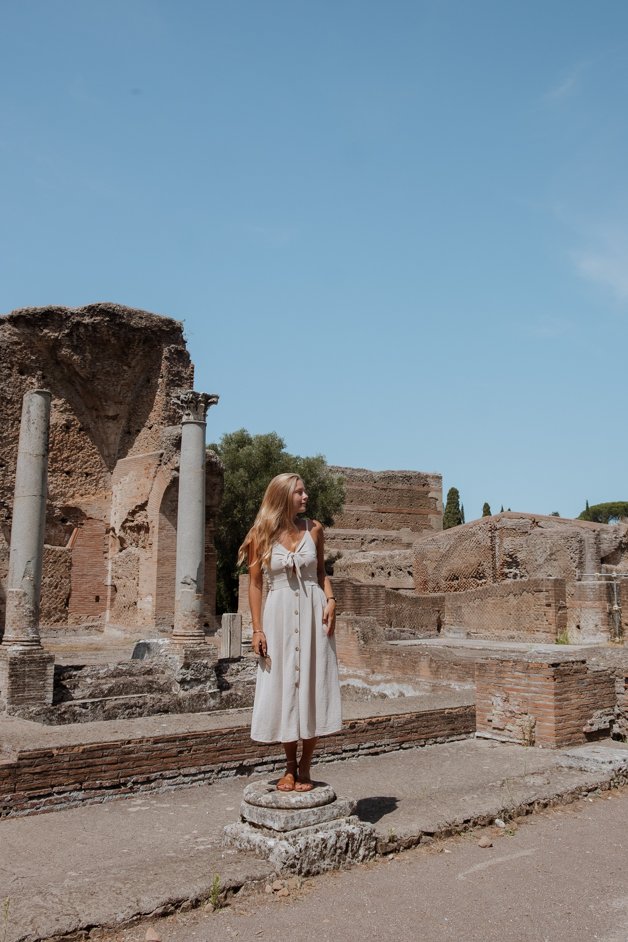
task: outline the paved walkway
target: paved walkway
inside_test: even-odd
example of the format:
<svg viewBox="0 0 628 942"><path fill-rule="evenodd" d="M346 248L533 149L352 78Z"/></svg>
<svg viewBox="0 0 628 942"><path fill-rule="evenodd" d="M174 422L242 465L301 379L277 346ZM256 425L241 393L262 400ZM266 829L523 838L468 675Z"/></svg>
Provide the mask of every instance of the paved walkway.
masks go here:
<svg viewBox="0 0 628 942"><path fill-rule="evenodd" d="M5 900L5 926L0 908L0 939L7 942L29 942L92 927L122 925L137 917L208 899L216 876L223 891L273 876L268 863L221 846L222 827L237 819L242 789L250 779L236 778L199 786L172 790L0 822L0 903ZM628 773L628 747L611 744L552 752L476 739L324 764L318 768L321 777L332 784L338 794L357 798L359 815L376 826L381 851L414 845L433 835L443 835L582 793L602 789Z"/></svg>
<svg viewBox="0 0 628 942"><path fill-rule="evenodd" d="M628 789L621 789L520 819L505 829L492 827L374 861L368 865L317 877L286 888L286 896L261 891L238 894L227 907L211 912L207 906L122 929L98 931L91 942L144 942L149 937L168 942L209 942L213 940L240 942L275 942L302 938L304 932L319 942L549 942L625 942L628 938L628 873L625 862L625 834L628 811ZM492 847L479 846L481 839L490 838Z"/></svg>

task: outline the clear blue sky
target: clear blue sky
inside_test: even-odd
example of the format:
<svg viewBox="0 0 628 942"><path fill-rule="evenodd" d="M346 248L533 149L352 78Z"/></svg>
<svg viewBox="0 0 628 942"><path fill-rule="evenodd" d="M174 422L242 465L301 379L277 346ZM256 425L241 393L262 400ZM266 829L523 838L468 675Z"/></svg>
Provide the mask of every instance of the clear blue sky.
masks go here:
<svg viewBox="0 0 628 942"><path fill-rule="evenodd" d="M0 309L110 300L183 319L200 389L221 394L221 403L209 413L208 439L241 427L281 433L290 452L323 454L334 464L434 471L460 490L468 520L480 515L483 501L519 510L576 515L589 502L628 499L625 358L628 336L628 3L622 0L276 0L3 0L0 4Z"/></svg>

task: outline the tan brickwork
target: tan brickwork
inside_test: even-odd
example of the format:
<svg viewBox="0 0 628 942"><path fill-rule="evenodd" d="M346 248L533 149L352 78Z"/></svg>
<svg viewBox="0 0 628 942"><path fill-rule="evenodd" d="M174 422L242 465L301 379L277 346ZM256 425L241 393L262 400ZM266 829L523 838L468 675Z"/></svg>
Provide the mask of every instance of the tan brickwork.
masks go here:
<svg viewBox="0 0 628 942"><path fill-rule="evenodd" d="M416 637L436 637L440 632L442 625L443 598L439 596L432 596L421 598L413 595L400 593L381 585L360 583L355 581L334 576L333 582L336 610L339 614L348 613L373 618L381 625L409 631ZM242 615L245 626L250 627L250 611L248 601L248 575L241 575L239 579L238 603L238 612Z"/></svg>
<svg viewBox="0 0 628 942"><path fill-rule="evenodd" d="M122 740L97 742L22 751L15 757L0 764L0 816L71 806L82 802L174 785L204 781L265 767L282 759L282 749L250 741L250 725L240 726ZM475 719L472 705L423 712L371 717L346 721L341 732L320 740L316 761L347 755L363 755L468 737L474 731Z"/></svg>
<svg viewBox="0 0 628 942"><path fill-rule="evenodd" d="M439 533L419 536L414 545L414 586L418 595L445 594L443 630L455 630L464 636L521 640L561 640L587 643L614 640L628 630L628 583L628 527L624 524L613 526L537 515L506 512ZM619 628L615 626L611 614L614 604Z"/></svg>
<svg viewBox="0 0 628 942"><path fill-rule="evenodd" d="M344 479L346 494L344 507L335 520L335 527L341 529L376 530L398 530L407 528L414 533L442 528L442 480L441 475L410 471L372 471L365 469L335 467L331 469Z"/></svg>
<svg viewBox="0 0 628 942"><path fill-rule="evenodd" d="M68 612L68 623L82 623L94 618L100 619L106 611L107 595L107 539L103 520L87 517L77 530L72 545L71 587Z"/></svg>
<svg viewBox="0 0 628 942"><path fill-rule="evenodd" d="M557 748L581 743L600 732L608 734L613 724L616 699L614 680L609 672L588 670L585 660L571 660L560 662L493 658L478 663L476 667L476 719L478 735L531 745Z"/></svg>
<svg viewBox="0 0 628 942"><path fill-rule="evenodd" d="M446 633L461 632L465 637L499 640L554 642L559 632L565 609L565 580L551 579L531 579L507 583L495 584L463 592L449 592L444 595L442 626Z"/></svg>

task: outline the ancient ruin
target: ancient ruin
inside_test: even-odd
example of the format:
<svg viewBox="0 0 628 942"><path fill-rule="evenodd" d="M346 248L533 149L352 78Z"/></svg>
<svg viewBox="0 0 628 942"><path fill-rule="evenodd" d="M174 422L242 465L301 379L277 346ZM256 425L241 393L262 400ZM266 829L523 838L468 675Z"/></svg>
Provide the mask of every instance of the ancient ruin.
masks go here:
<svg viewBox="0 0 628 942"><path fill-rule="evenodd" d="M215 627L215 556L212 533L222 485L221 467L205 448L206 410L218 397L192 391L193 370L178 322L113 305L100 304L73 311L57 308L17 311L0 321L0 354L3 360L2 415L7 433L2 440L2 527L0 531L0 567L4 621L0 651L0 701L6 709L51 722L148 713L167 709L208 709L220 699L213 655L205 644L207 628ZM106 667L94 669L80 643L97 637L116 638L126 653L105 650ZM76 636L69 663L55 664L50 648L60 637L71 638L73 628ZM137 646L133 662L129 662L134 639L143 630L153 639ZM140 662L150 655L160 655L152 666Z"/></svg>
<svg viewBox="0 0 628 942"><path fill-rule="evenodd" d="M614 526L533 514L501 513L421 539L414 544L414 584L418 599L441 607L441 630L467 637L554 642L557 637L573 643L621 640L628 617L628 526L620 524Z"/></svg>
<svg viewBox="0 0 628 942"><path fill-rule="evenodd" d="M213 529L222 489L222 467L205 445L206 413L217 397L193 390L193 369L179 322L107 303L75 310L45 308L16 311L0 320L0 407L5 433L0 444L0 600L1 604L0 701L13 722L2 727L0 746L0 814L19 814L103 797L275 768L282 754L250 741L247 707L252 701L256 664L250 654L246 576L241 578L239 611L216 619ZM442 531L442 477L434 473L335 468L345 478L346 504L327 535L327 554L339 610L337 634L346 726L323 743L321 759L385 752L476 736L555 749L628 734L628 657L624 654L628 582L628 528L528 514L504 513ZM251 792L232 840L260 849L256 827L267 829L268 848L281 846L281 866L298 870L294 847L308 846L312 817L338 831L328 839L330 861L342 846L357 860L374 852L373 841L352 815L353 806L321 793L314 813L294 818L292 807L267 808L266 797ZM112 720L105 733L93 720Z"/></svg>
<svg viewBox="0 0 628 942"><path fill-rule="evenodd" d="M173 627L181 411L172 397L193 387L193 370L180 322L111 304L96 304L76 310L55 307L20 310L0 319L0 417L4 432L0 445L0 625L4 622L5 594L18 438L23 395L38 387L51 392L50 439L41 616L42 638L61 630L113 627L128 631L157 627L169 630ZM208 460L204 529L205 555L204 624L215 627L215 563L212 532L222 486L221 467L212 457Z"/></svg>

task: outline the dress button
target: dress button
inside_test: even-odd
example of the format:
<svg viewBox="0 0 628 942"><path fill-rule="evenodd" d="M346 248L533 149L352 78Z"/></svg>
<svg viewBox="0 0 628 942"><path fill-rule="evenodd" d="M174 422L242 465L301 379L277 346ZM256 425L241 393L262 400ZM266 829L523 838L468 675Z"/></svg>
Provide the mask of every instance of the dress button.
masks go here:
<svg viewBox="0 0 628 942"><path fill-rule="evenodd" d="M296 615L298 615L298 610L295 610L294 613Z"/></svg>
<svg viewBox="0 0 628 942"><path fill-rule="evenodd" d="M295 646L295 651L298 652L300 651L298 650L300 650L298 645Z"/></svg>
<svg viewBox="0 0 628 942"><path fill-rule="evenodd" d="M299 686L299 682L297 679L295 682L295 687L298 687Z"/></svg>
<svg viewBox="0 0 628 942"><path fill-rule="evenodd" d="M295 633L299 634L298 633L299 629L297 628L299 627L295 628Z"/></svg>
<svg viewBox="0 0 628 942"><path fill-rule="evenodd" d="M296 665L295 670L298 672L300 670L299 665Z"/></svg>

